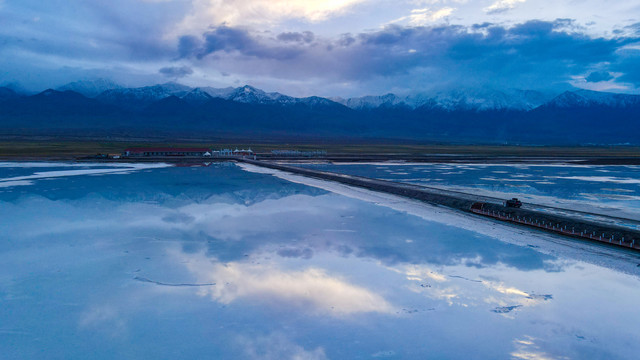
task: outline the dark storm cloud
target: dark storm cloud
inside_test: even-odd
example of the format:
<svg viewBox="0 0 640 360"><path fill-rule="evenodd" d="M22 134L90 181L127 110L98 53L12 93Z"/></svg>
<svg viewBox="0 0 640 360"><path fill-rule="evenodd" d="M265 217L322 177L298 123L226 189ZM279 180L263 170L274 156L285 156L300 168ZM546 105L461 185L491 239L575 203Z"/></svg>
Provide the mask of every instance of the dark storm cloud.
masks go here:
<svg viewBox="0 0 640 360"><path fill-rule="evenodd" d="M184 77L193 73L193 71L190 67L186 66L183 66L179 67L164 67L159 70L159 73L168 77L175 78L179 78Z"/></svg>
<svg viewBox="0 0 640 360"><path fill-rule="evenodd" d="M315 39L315 35L309 31L303 32L290 32L280 33L277 37L277 39L282 41L289 42L298 42L311 43Z"/></svg>
<svg viewBox="0 0 640 360"><path fill-rule="evenodd" d="M243 61L240 66L228 60L224 71L245 73L247 64L258 64L253 68L280 77L327 77L337 80L354 80L365 81L372 78L402 76L419 72L425 76L424 81L464 81L469 78L505 86L541 86L545 84L570 81L571 76L583 76L599 63L617 64L621 58L618 51L639 38L593 38L580 32L580 27L567 18L554 21L530 21L510 27L487 23L470 26L447 25L428 27L412 27L390 26L382 30L354 35L346 34L334 39L320 39L309 33L281 33L275 38L254 35L246 30L223 26L211 30L198 39L200 45L189 49L181 43L181 54L203 59L210 55L225 55L229 58L241 57ZM427 74L436 74L432 80Z"/></svg>
<svg viewBox="0 0 640 360"><path fill-rule="evenodd" d="M589 74L585 79L587 82L598 82L611 80L615 77L610 73L606 71L594 71Z"/></svg>
<svg viewBox="0 0 640 360"><path fill-rule="evenodd" d="M236 54L262 59L271 59L285 62L296 57L303 52L300 48L292 44L285 46L278 45L273 40L269 41L260 37L252 36L248 30L223 26L219 26L203 34L201 38L197 38L192 36L185 36L180 38L178 48L179 55L183 58L190 57L195 57L199 59L211 54L221 53Z"/></svg>
<svg viewBox="0 0 640 360"><path fill-rule="evenodd" d="M626 29L628 29L634 32L635 34L640 35L640 22L636 22L638 23L635 23L626 27Z"/></svg>
<svg viewBox="0 0 640 360"><path fill-rule="evenodd" d="M250 53L260 46L259 42L252 37L247 30L233 28L225 26L221 26L212 31L205 33L204 36L205 44L204 42L203 54L213 53L217 51L225 51L227 52L235 50L242 52L246 52Z"/></svg>
<svg viewBox="0 0 640 360"><path fill-rule="evenodd" d="M640 87L640 43L637 43L635 48L626 48L618 52L618 59L611 66L611 70L622 73L622 75L617 80L634 84Z"/></svg>
<svg viewBox="0 0 640 360"><path fill-rule="evenodd" d="M195 53L201 45L201 42L198 37L189 35L179 37L178 50L179 56L182 58L187 57Z"/></svg>
<svg viewBox="0 0 640 360"><path fill-rule="evenodd" d="M400 51L413 49L417 51L414 58L419 58L419 63L436 65L453 61L469 62L473 67L491 69L496 64L524 65L539 64L550 62L566 61L572 64L588 64L609 59L622 44L619 40L592 39L584 35L557 31L557 27L565 25L552 22L532 21L509 28L493 25L483 27L480 31L470 31L468 27L450 25L438 27L404 28L396 27L372 34L365 34L360 36L363 44L372 50ZM394 56L393 51L388 59L392 62L398 62L399 68L405 65L405 57Z"/></svg>
<svg viewBox="0 0 640 360"><path fill-rule="evenodd" d="M337 40L337 44L340 46L346 47L351 45L355 43L356 41L356 39L350 34L344 34L340 36L341 37Z"/></svg>

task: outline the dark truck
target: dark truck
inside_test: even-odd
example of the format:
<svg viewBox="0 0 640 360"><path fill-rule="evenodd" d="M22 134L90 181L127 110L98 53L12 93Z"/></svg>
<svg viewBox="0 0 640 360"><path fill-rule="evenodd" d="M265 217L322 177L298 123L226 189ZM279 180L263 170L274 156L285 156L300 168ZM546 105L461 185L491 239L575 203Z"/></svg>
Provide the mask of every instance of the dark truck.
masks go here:
<svg viewBox="0 0 640 360"><path fill-rule="evenodd" d="M520 201L516 198L513 198L505 201L505 206L508 207L519 208L522 206L522 202Z"/></svg>

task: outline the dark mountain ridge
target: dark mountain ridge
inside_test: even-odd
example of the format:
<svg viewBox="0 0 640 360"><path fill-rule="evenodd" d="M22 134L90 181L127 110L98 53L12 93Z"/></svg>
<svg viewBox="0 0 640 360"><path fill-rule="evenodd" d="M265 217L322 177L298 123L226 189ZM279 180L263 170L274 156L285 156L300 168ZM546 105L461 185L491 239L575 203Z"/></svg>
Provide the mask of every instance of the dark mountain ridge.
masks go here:
<svg viewBox="0 0 640 360"><path fill-rule="evenodd" d="M139 88L119 88L108 89L91 98L74 91L47 90L32 96L20 95L9 89L0 88L0 132L17 134L26 129L29 134L69 133L75 135L89 134L143 136L150 134L167 137L195 137L227 135L237 137L250 136L254 138L304 139L333 138L361 140L374 139L480 143L558 144L570 145L591 144L640 144L640 95L615 94L581 90L564 92L533 108L543 97L540 93L521 91L513 92L516 105L509 106L510 97L501 91L495 99L480 98L488 92L465 94L461 92L433 98L416 96L403 98L390 94L379 97L365 97L346 101L347 105L322 97L295 98L278 93L270 93L248 86L232 89L192 88L179 84L170 83Z"/></svg>

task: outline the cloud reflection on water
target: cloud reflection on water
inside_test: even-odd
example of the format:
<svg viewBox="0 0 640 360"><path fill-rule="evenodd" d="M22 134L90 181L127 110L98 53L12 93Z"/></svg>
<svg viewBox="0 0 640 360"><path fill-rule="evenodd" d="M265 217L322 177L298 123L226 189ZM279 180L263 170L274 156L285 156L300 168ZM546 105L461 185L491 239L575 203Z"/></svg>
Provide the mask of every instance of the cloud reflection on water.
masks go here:
<svg viewBox="0 0 640 360"><path fill-rule="evenodd" d="M412 292L422 294L430 298L445 301L449 306L498 307L512 306L525 307L538 305L553 298L551 294L538 295L532 292L530 293L508 284L510 280L499 280L504 272L509 270L503 264L490 268L483 269L479 278L471 278L478 272L464 265L462 258L460 265L448 266L438 266L439 270L434 269L435 264L415 264L409 265L405 264L389 269L406 275L407 289ZM528 273L518 274L519 278L532 276Z"/></svg>
<svg viewBox="0 0 640 360"><path fill-rule="evenodd" d="M329 275L326 270L312 266L297 270L281 270L274 264L254 264L239 262L222 263L208 258L203 253L193 254L174 254L201 281L216 282L216 286L199 289L198 293L203 296L209 296L214 300L224 304L228 304L242 298L250 301L309 310L313 313L337 316L368 312L391 313L395 311L394 307L381 296L361 286L354 285L339 277Z"/></svg>
<svg viewBox="0 0 640 360"><path fill-rule="evenodd" d="M288 337L285 334L279 333L268 334L268 335L251 338L246 336L238 336L236 340L237 345L241 348L246 358L251 359L277 360L281 359L304 360L324 360L328 359L323 348L319 347L308 350L300 345L295 343Z"/></svg>
<svg viewBox="0 0 640 360"><path fill-rule="evenodd" d="M510 354L513 359L532 360L541 360L564 359L570 359L567 357L554 357L547 354L540 350L540 347L535 343L536 339L530 336L524 336L523 338L517 339L513 341L516 350Z"/></svg>

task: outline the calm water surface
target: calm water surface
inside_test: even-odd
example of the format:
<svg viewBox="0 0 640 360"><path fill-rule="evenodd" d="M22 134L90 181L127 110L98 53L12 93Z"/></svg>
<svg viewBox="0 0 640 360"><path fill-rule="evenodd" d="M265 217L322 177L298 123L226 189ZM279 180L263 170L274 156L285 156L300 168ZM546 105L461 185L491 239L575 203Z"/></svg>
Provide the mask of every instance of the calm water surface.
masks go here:
<svg viewBox="0 0 640 360"><path fill-rule="evenodd" d="M357 164L351 163L337 164L306 164L301 166L322 170L394 181L398 181L506 199L516 196L528 203L557 207L640 220L640 166L594 166L527 164L409 164L395 163Z"/></svg>
<svg viewBox="0 0 640 360"><path fill-rule="evenodd" d="M423 359L427 358L494 359L635 359L640 351L640 258L614 250L578 247L572 242L470 218L420 204L407 204L397 199L372 200L362 193L314 186L265 173L251 172L232 164L215 164L208 167L174 167L159 165L108 166L55 163L0 163L0 353L3 359L47 358L60 359L203 358L256 359Z"/></svg>

